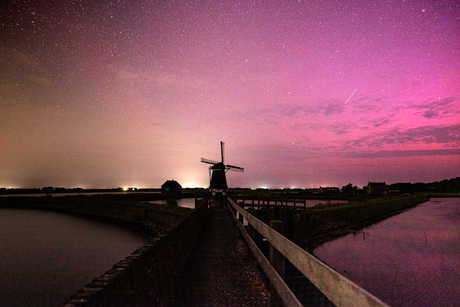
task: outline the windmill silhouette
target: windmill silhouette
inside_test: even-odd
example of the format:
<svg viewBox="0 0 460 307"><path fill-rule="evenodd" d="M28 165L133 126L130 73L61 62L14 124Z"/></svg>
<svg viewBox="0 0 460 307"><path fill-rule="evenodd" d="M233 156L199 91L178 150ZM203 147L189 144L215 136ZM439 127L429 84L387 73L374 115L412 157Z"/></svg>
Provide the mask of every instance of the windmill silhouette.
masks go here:
<svg viewBox="0 0 460 307"><path fill-rule="evenodd" d="M209 159L201 158L202 163L212 164L209 168L210 184L209 189L212 193L212 195L226 195L227 190L228 188L225 174L229 170L244 172L244 168L227 164L226 166L224 163L224 147L225 143L221 141L221 162L214 161Z"/></svg>

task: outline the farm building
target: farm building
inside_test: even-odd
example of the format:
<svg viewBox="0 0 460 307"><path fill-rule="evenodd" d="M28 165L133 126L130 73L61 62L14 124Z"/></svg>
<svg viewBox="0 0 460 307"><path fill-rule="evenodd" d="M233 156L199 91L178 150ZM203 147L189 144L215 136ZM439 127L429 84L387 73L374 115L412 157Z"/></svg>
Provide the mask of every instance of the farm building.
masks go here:
<svg viewBox="0 0 460 307"><path fill-rule="evenodd" d="M322 194L340 194L340 189L337 187L320 187L320 191L318 191Z"/></svg>
<svg viewBox="0 0 460 307"><path fill-rule="evenodd" d="M376 195L387 194L389 193L389 186L384 182L369 182L367 186L367 194L372 194Z"/></svg>
<svg viewBox="0 0 460 307"><path fill-rule="evenodd" d="M167 180L161 187L161 193L164 194L180 195L182 191L182 187L177 181L173 180Z"/></svg>

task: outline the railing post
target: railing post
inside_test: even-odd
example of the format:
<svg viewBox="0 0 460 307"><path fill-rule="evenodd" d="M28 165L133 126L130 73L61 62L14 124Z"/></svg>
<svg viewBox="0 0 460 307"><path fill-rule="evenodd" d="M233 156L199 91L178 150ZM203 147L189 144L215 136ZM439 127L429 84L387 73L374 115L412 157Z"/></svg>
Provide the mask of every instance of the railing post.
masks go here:
<svg viewBox="0 0 460 307"><path fill-rule="evenodd" d="M195 207L194 207L196 210L197 206L197 191L194 192L195 202Z"/></svg>
<svg viewBox="0 0 460 307"><path fill-rule="evenodd" d="M285 280L285 259L283 255L270 244L270 263L274 268L283 280ZM276 290L272 284L270 284L270 306L284 306L284 305L278 294ZM279 220L270 220L270 227L282 235L284 234L284 228L283 221Z"/></svg>
<svg viewBox="0 0 460 307"><path fill-rule="evenodd" d="M249 223L248 222L247 228L247 232L248 234L255 243L256 240L256 231L254 227ZM248 210L247 210L251 215L255 216L255 211L257 211L253 208L248 208Z"/></svg>

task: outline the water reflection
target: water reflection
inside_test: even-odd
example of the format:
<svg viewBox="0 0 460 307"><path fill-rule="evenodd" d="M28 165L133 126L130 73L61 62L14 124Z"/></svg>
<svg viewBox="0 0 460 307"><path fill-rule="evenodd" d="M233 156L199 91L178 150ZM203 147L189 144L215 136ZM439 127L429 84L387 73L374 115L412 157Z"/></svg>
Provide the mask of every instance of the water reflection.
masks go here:
<svg viewBox="0 0 460 307"><path fill-rule="evenodd" d="M195 198L183 198L179 199L176 199L177 204L179 207L195 209ZM156 200L154 201L149 201L148 203L163 205L165 205L167 204L167 200ZM200 198L197 199L200 200Z"/></svg>
<svg viewBox="0 0 460 307"><path fill-rule="evenodd" d="M315 250L314 254L340 273L349 278L387 303L396 306L431 306L435 305L450 306L460 306L460 198L453 199L434 199L366 229L362 231L325 244Z"/></svg>
<svg viewBox="0 0 460 307"><path fill-rule="evenodd" d="M35 210L19 209L0 209L0 306L57 306L93 279L110 269L112 265L123 259L145 243L147 239L132 230L107 223L99 222L58 213Z"/></svg>

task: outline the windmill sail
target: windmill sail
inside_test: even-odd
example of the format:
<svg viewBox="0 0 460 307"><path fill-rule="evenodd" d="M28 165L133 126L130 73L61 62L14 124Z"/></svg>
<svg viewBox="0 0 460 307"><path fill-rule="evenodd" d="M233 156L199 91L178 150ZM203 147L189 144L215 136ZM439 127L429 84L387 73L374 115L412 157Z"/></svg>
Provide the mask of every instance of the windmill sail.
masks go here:
<svg viewBox="0 0 460 307"><path fill-rule="evenodd" d="M220 143L221 145L221 162L224 163L224 149L225 143L221 141Z"/></svg>
<svg viewBox="0 0 460 307"><path fill-rule="evenodd" d="M215 164L220 163L218 162L213 160L202 158L201 157L201 161L202 163Z"/></svg>

